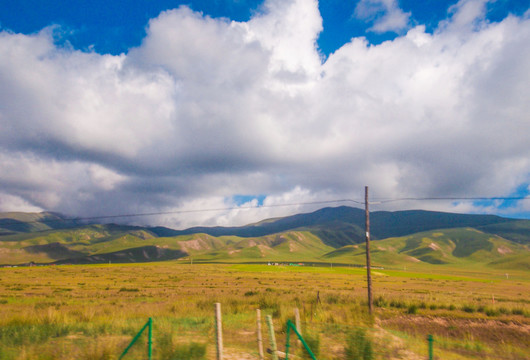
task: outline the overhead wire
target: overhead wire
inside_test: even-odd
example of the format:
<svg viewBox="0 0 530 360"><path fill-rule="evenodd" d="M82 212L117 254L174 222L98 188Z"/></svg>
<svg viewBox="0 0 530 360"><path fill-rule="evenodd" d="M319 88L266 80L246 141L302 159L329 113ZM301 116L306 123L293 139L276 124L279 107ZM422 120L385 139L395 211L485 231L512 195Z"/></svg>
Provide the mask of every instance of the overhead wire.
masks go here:
<svg viewBox="0 0 530 360"><path fill-rule="evenodd" d="M436 201L440 200L461 201L491 201L500 200L504 201L515 200L526 200L530 199L530 197L410 197L406 198L386 199L381 199L376 202L383 204L384 203L396 202L401 201Z"/></svg>
<svg viewBox="0 0 530 360"><path fill-rule="evenodd" d="M161 212L137 213L106 215L86 217L79 217L35 220L31 221L4 221L0 222L0 226L5 225L40 223L63 222L69 221L78 222L88 222L97 220L123 218L144 217L162 215L168 215L192 213L255 209L313 205L319 205L350 202L360 205L365 205L364 201L352 199L335 199L333 200L328 200L305 202L299 202L279 204L271 204L267 205L263 204L201 209L190 209L176 210ZM403 201L494 201L498 200L505 201L514 200L518 201L530 199L530 197L523 197L518 197L409 197L389 199L387 198L374 198L374 201L369 201L370 205L384 204L389 203Z"/></svg>
<svg viewBox="0 0 530 360"><path fill-rule="evenodd" d="M263 205L263 204L240 206L236 206L220 208L176 210L163 212L137 213L110 215L106 215L87 217L79 217L55 219L46 219L30 221L11 221L13 222L5 221L0 223L0 225L26 224L37 223L62 222L69 221L89 222L95 220L109 219L138 217L162 215L182 214L189 213L212 212L220 211L241 210L254 209L299 206L312 205L321 205L334 203L349 202L355 203L361 205L365 204L363 202L351 199L338 199L334 200L330 200L306 202Z"/></svg>

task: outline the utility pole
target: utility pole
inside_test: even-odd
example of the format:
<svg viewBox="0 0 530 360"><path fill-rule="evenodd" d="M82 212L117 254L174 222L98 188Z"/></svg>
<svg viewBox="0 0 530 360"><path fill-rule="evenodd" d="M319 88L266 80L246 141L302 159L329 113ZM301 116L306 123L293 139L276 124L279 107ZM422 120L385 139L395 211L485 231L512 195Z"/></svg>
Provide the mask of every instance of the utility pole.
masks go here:
<svg viewBox="0 0 530 360"><path fill-rule="evenodd" d="M368 303L369 310L369 314L372 315L373 311L372 293L371 272L370 249L370 222L369 211L368 190L368 186L365 186L365 214L366 246L366 257L367 279Z"/></svg>

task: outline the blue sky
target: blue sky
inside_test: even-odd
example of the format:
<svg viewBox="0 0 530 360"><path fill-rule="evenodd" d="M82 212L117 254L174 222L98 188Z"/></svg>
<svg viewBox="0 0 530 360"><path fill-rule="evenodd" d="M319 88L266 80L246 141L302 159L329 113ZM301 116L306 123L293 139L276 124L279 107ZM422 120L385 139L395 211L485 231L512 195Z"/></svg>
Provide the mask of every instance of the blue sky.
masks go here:
<svg viewBox="0 0 530 360"><path fill-rule="evenodd" d="M165 212L160 217L138 218L138 224L158 224L180 228L195 225L229 225L249 223L266 218L313 210L322 202L337 199L363 200L364 185L370 186L373 199L460 197L527 197L530 192L530 27L530 1L516 0L370 0L348 1L331 0L101 1L43 1L3 0L0 4L0 211L55 211L76 217L136 213ZM530 218L530 201L433 201L393 201L373 206L373 210L394 210L418 208ZM186 210L217 209L206 213Z"/></svg>
<svg viewBox="0 0 530 360"><path fill-rule="evenodd" d="M252 15L260 10L263 0L236 0L196 1L170 0L119 1L91 0L79 1L5 0L0 3L0 24L2 28L19 33L31 34L51 25L60 25L64 32L60 41L67 41L77 49L86 50L92 49L99 53L119 54L139 45L145 36L145 29L149 20L158 16L160 12L183 5L188 6L192 9L215 18L223 17L237 21L248 21ZM353 37L365 36L373 45L396 38L403 31L386 31L382 32L370 31L373 21L382 14L376 12L367 19L356 17L355 12L358 1L331 0L319 1L319 9L322 16L324 29L318 39L319 50L326 56L348 42ZM410 24L424 24L428 32L435 31L439 22L446 18L450 7L458 2L454 0L425 0L421 1L409 0L397 2L404 13L410 13ZM529 2L524 0L498 0L487 4L486 18L490 21L500 21L510 14L521 16L529 8Z"/></svg>

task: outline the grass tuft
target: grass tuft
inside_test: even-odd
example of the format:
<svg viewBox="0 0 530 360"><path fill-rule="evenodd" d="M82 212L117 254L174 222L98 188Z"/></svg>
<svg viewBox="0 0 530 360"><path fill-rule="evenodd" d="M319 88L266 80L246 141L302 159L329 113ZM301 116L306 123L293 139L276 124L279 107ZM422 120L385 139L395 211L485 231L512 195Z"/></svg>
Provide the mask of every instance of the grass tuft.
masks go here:
<svg viewBox="0 0 530 360"><path fill-rule="evenodd" d="M374 357L373 347L372 342L366 334L366 330L359 328L353 331L348 335L347 340L347 344L345 350L346 360L372 360Z"/></svg>

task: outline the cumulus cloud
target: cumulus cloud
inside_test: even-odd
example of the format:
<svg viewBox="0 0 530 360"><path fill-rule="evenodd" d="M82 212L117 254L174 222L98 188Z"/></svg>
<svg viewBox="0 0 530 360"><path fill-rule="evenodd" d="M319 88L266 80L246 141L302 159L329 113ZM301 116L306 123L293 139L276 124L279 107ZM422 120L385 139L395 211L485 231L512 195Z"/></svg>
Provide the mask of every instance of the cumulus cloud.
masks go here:
<svg viewBox="0 0 530 360"><path fill-rule="evenodd" d="M394 40L371 46L362 37L353 39L323 61L315 44L323 25L316 0L269 0L247 23L212 18L183 7L164 12L150 21L143 44L117 57L55 46L52 28L30 35L0 32L0 210L47 209L76 216L168 212L157 217L135 218L136 223L176 226L241 224L300 211L309 211L315 207L275 207L271 205L343 198L362 199L363 185L371 185L373 197L388 198L418 196L504 196L530 181L530 117L530 103L527 88L530 81L530 19L512 16L493 24L483 18L484 1L461 0L433 34L418 25ZM362 1L383 9L386 15L401 13L402 25L386 28L393 31L407 27L409 15L402 13L395 1ZM262 209L243 209L254 203L238 204L234 195L265 195ZM396 203L394 208L427 206L441 210L463 210L459 204ZM181 212L185 210L218 209L210 212Z"/></svg>
<svg viewBox="0 0 530 360"><path fill-rule="evenodd" d="M397 0L360 0L355 9L354 16L359 19L367 21L373 24L369 30L377 33L394 32L399 32L407 28L411 16L410 12L404 12L399 6Z"/></svg>

